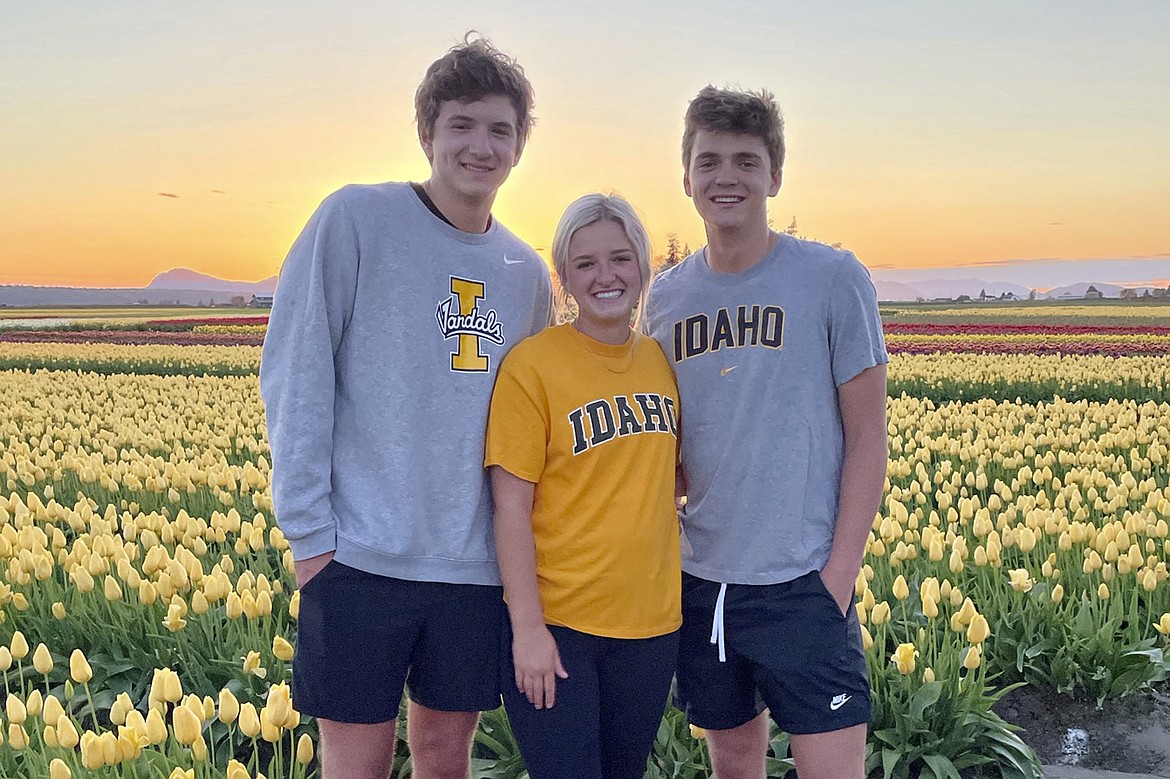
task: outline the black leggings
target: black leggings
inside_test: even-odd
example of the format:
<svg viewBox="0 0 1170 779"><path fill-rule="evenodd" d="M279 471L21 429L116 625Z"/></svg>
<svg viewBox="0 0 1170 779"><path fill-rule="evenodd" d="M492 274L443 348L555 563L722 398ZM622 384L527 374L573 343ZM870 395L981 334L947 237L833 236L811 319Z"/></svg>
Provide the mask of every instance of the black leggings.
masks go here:
<svg viewBox="0 0 1170 779"><path fill-rule="evenodd" d="M505 618L505 644L502 652L501 683L504 704L531 779L642 779L648 759L666 704L678 652L678 631L647 639L620 639L595 636L556 626L550 627L569 678L556 680L556 699L553 708L537 710L516 687L511 649L511 631Z"/></svg>

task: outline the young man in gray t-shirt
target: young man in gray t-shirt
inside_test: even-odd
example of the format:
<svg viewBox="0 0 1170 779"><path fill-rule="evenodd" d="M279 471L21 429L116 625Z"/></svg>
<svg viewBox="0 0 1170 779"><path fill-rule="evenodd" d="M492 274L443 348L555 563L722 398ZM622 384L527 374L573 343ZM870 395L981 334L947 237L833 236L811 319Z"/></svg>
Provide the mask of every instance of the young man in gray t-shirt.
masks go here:
<svg viewBox="0 0 1170 779"><path fill-rule="evenodd" d="M782 121L771 95L706 88L689 104L683 140L684 187L704 221L709 245L657 277L643 319L645 329L658 340L676 372L680 391L682 466L687 502L680 515L683 535L683 624L678 679L679 701L692 723L707 730L715 772L723 779L763 779L768 730L765 708L788 734L800 777L863 777L869 689L853 595L868 534L880 502L886 470L886 355L874 288L866 270L851 253L771 231L766 200L779 192L784 154Z"/></svg>

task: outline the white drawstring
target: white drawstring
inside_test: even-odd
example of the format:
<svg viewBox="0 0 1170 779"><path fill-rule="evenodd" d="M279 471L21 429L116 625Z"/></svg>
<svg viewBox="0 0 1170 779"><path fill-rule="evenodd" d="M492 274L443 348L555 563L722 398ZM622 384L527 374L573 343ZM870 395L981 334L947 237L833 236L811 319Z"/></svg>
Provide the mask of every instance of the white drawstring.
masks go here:
<svg viewBox="0 0 1170 779"><path fill-rule="evenodd" d="M728 583L724 582L721 585L715 606L710 641L713 644L718 644L719 662L726 662L726 657L724 639L724 626L723 622L724 614L724 602Z"/></svg>

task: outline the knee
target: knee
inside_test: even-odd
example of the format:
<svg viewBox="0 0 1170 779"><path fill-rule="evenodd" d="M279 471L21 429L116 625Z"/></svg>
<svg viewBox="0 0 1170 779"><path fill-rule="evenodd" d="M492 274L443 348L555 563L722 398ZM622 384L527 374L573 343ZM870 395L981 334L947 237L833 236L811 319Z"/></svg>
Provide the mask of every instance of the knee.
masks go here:
<svg viewBox="0 0 1170 779"><path fill-rule="evenodd" d="M421 779L468 779L470 768L470 745L462 739L451 739L448 734L429 728L413 728L410 734L409 744L415 776Z"/></svg>

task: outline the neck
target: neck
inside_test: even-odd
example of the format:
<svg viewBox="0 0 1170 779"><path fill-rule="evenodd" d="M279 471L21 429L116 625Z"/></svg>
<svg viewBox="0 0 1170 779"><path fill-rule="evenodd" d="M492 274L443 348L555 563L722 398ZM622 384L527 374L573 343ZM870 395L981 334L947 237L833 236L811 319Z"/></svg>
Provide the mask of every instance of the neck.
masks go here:
<svg viewBox="0 0 1170 779"><path fill-rule="evenodd" d="M776 244L779 235L771 230L766 224L751 227L723 230L707 228L707 261L712 270L724 273L736 273L744 271L754 266L766 256Z"/></svg>
<svg viewBox="0 0 1170 779"><path fill-rule="evenodd" d="M572 326L583 334L599 342L611 345L623 345L632 337L632 330L627 323L620 322L597 322L579 317L573 321Z"/></svg>
<svg viewBox="0 0 1170 779"><path fill-rule="evenodd" d="M470 233L485 233L489 225L494 196L481 200L470 201L444 189L431 178L424 182L422 186L441 213L458 229Z"/></svg>

